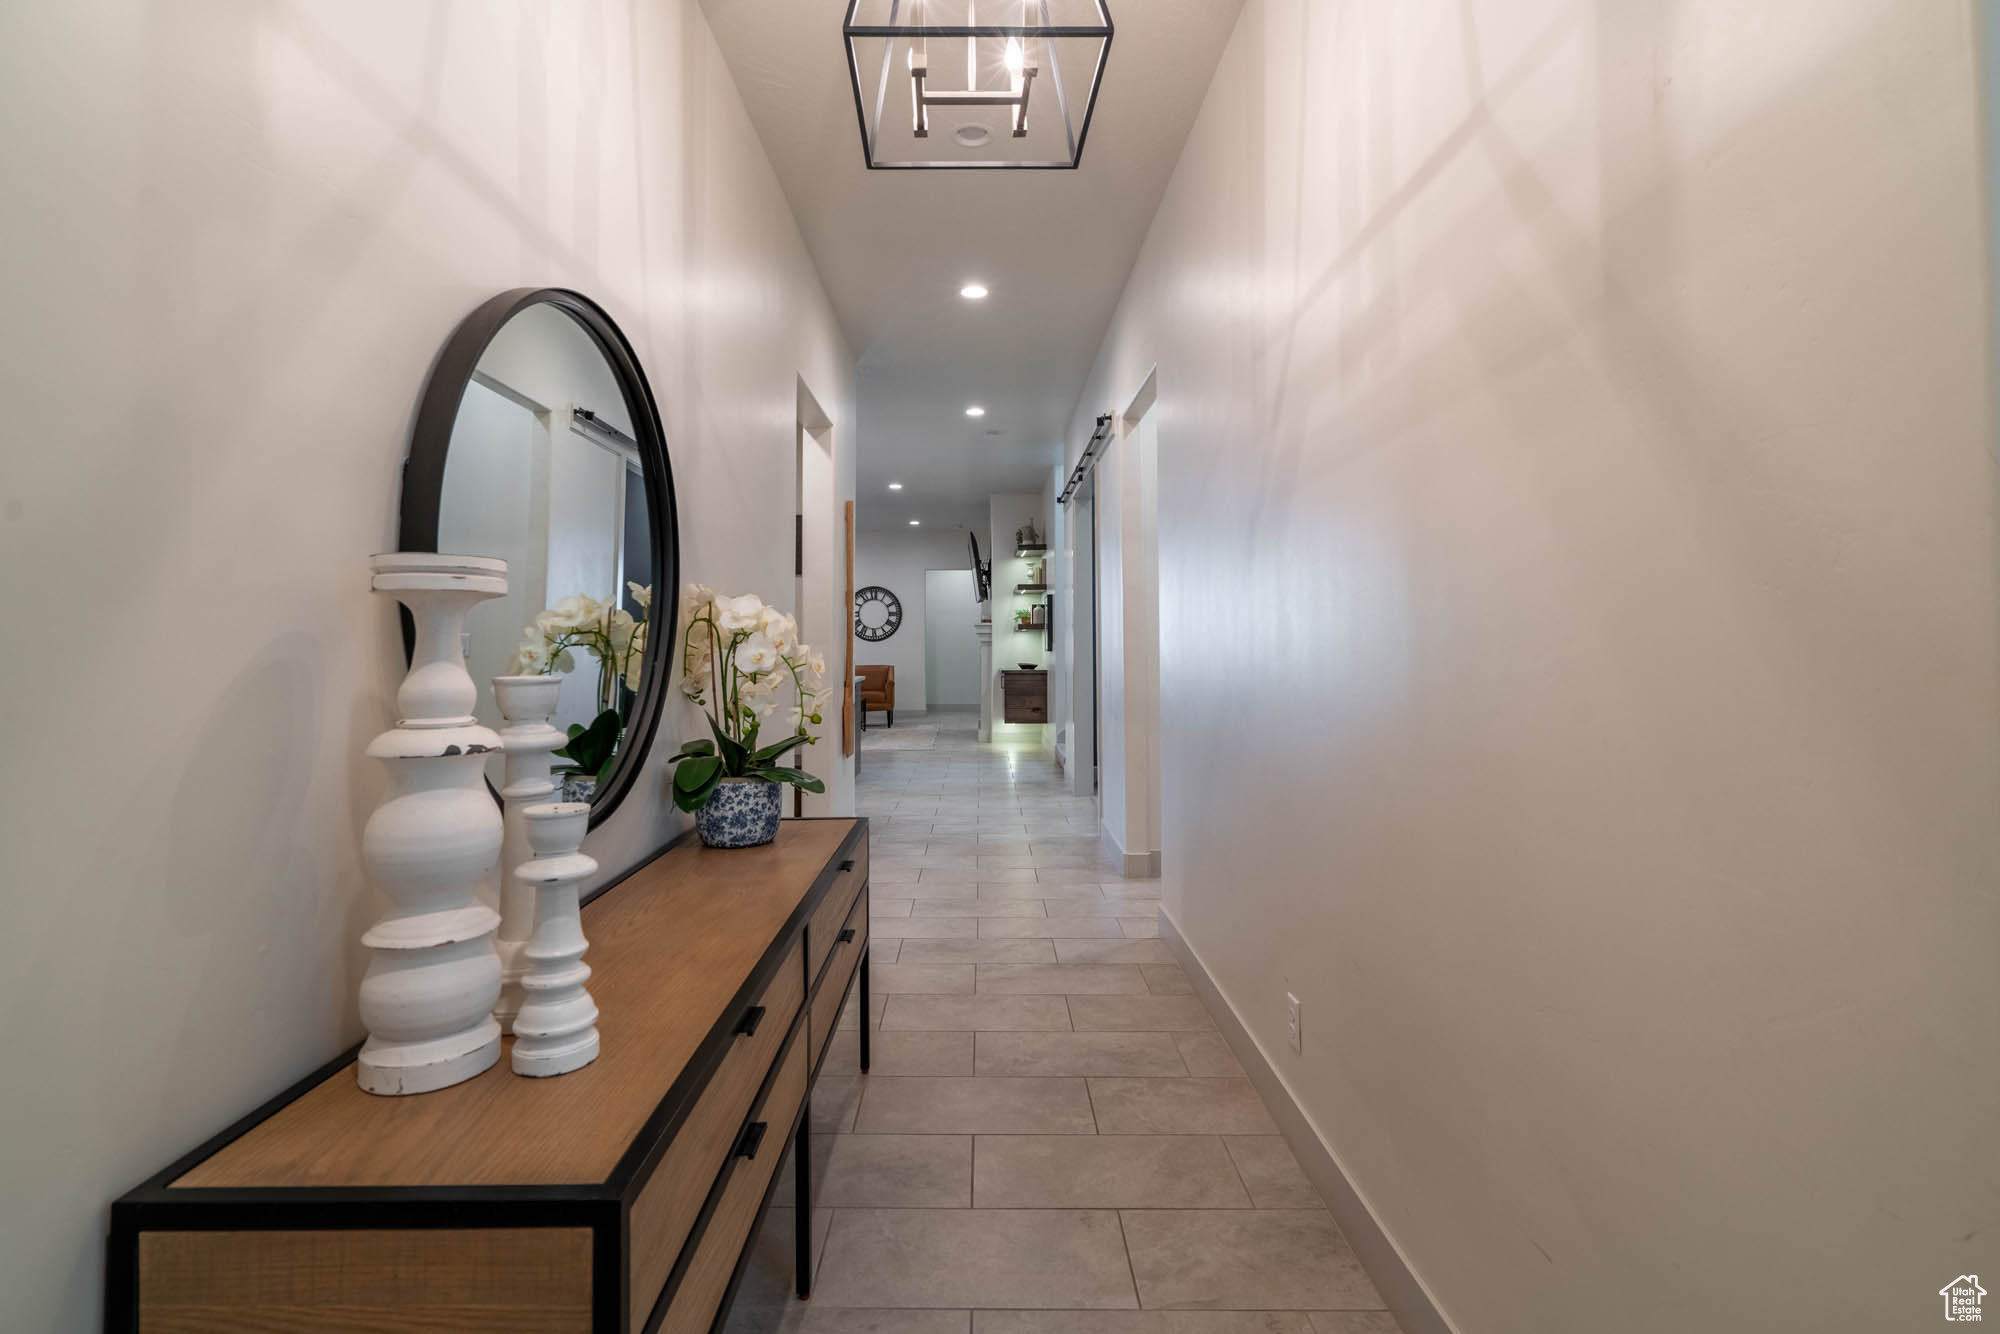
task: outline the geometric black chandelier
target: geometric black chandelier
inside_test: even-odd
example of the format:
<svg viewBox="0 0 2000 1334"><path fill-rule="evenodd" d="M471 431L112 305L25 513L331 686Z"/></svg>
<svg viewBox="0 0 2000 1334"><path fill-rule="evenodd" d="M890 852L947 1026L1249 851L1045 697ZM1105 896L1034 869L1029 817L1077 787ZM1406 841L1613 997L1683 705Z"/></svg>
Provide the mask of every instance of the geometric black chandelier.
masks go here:
<svg viewBox="0 0 2000 1334"><path fill-rule="evenodd" d="M850 0L843 31L865 158L870 169L1073 169L1079 165L1114 29L1105 0ZM1019 21L980 24L980 10L988 16Z"/></svg>

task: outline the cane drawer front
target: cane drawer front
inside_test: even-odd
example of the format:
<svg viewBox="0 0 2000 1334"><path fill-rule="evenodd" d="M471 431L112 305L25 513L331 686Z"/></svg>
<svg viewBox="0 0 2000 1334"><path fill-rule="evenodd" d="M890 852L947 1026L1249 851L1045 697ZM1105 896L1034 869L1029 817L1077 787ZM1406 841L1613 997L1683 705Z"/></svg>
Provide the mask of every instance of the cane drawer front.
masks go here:
<svg viewBox="0 0 2000 1334"><path fill-rule="evenodd" d="M670 1274L713 1182L726 1163L753 1103L791 1029L804 996L803 947L797 941L755 1004L764 1012L741 1025L755 1030L737 1036L632 1205L630 1220L631 1308L634 1329L641 1327Z"/></svg>
<svg viewBox="0 0 2000 1334"><path fill-rule="evenodd" d="M842 1001L861 955L868 941L869 897L864 887L842 929L836 935L829 964L810 1001L810 1035L814 1066L816 1070L837 1023Z"/></svg>
<svg viewBox="0 0 2000 1334"><path fill-rule="evenodd" d="M145 1232L138 1241L139 1299L143 1334L348 1334L358 1330L406 1334L507 1330L511 1334L588 1334L592 1316L591 1231L587 1228L385 1229Z"/></svg>
<svg viewBox="0 0 2000 1334"><path fill-rule="evenodd" d="M822 902L812 916L806 932L808 981L818 977L834 944L838 931L847 918L855 896L868 878L868 849L866 839L857 840L849 859L844 859Z"/></svg>
<svg viewBox="0 0 2000 1334"><path fill-rule="evenodd" d="M733 1158L721 1196L704 1230L659 1327L660 1334L705 1334L710 1329L787 1146L788 1139L804 1101L808 1084L805 1045L795 1040L783 1055L777 1076L742 1137L732 1142ZM761 1135L753 1157L743 1156L749 1148L748 1136Z"/></svg>

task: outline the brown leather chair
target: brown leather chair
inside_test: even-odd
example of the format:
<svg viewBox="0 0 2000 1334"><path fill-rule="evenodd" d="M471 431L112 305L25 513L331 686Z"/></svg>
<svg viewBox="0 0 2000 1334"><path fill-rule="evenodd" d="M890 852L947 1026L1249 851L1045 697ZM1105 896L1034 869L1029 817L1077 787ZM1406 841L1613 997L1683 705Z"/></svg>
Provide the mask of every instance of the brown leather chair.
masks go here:
<svg viewBox="0 0 2000 1334"><path fill-rule="evenodd" d="M895 668L891 665L857 665L855 670L862 682L861 690L862 728L866 730L868 710L886 711L888 718L888 725L892 728L895 703Z"/></svg>

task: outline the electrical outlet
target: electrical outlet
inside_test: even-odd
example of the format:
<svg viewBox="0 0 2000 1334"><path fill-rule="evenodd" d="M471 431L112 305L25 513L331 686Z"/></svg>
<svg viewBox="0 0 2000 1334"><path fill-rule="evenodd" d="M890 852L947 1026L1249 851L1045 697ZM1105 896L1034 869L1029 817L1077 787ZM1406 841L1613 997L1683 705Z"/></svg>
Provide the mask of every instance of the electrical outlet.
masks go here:
<svg viewBox="0 0 2000 1334"><path fill-rule="evenodd" d="M1301 1003L1296 995L1287 992L1286 998L1287 1010L1287 1030L1288 1042L1293 1052L1302 1054L1302 1034Z"/></svg>

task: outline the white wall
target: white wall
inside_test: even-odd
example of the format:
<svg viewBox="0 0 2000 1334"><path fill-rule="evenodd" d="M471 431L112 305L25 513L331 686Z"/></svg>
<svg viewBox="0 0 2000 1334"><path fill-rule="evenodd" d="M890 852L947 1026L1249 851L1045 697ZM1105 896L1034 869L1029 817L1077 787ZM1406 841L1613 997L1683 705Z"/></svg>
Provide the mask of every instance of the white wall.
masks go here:
<svg viewBox="0 0 2000 1334"><path fill-rule="evenodd" d="M1068 433L1072 458L1097 411L1120 410L1157 362L1167 907L1378 1217L1461 1329L1488 1334L1922 1328L1948 1278L1997 1268L2000 968L2000 588L1974 47L1965 0L1686 0L1611 6L1574 0L1249 0ZM1285 986L1304 1001L1304 1055L1283 1041Z"/></svg>
<svg viewBox="0 0 2000 1334"><path fill-rule="evenodd" d="M783 598L790 588L794 397L801 374L833 417L839 494L852 495L851 360L772 174L696 7L690 3L153 5L87 0L8 7L0 21L0 104L19 188L0 192L1 386L11 407L0 462L0 619L33 630L35 654L9 654L1 837L11 895L0 980L9 1013L0 1115L0 1303L9 1330L72 1332L96 1327L108 1200L356 1039L359 935L379 907L357 858L360 828L384 787L361 747L387 724L401 664L394 606L368 593L367 555L394 547L401 459L431 360L460 318L493 292L521 284L573 285L605 303L636 345L663 409L678 489L684 576ZM664 803L658 763L587 846L613 875L682 827ZM833 800L851 802L851 765L841 765ZM676 747L680 716L658 738L656 756Z"/></svg>
<svg viewBox="0 0 2000 1334"><path fill-rule="evenodd" d="M979 648L975 630L980 619L971 568L925 571L924 624L925 662L923 703L927 712L977 713L980 687Z"/></svg>
<svg viewBox="0 0 2000 1334"><path fill-rule="evenodd" d="M969 550L964 530L938 528L862 531L856 533L855 588L880 584L898 597L903 613L901 627L889 639L872 643L856 637L855 652L857 664L890 664L896 668L898 715L917 715L926 712L926 620L925 571L932 569L970 569ZM878 726L885 720L876 715L870 723Z"/></svg>

